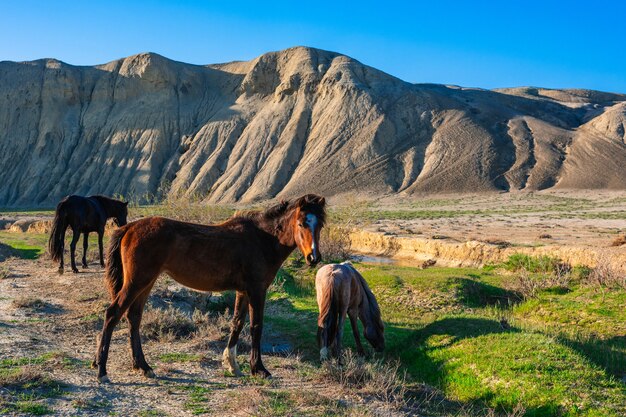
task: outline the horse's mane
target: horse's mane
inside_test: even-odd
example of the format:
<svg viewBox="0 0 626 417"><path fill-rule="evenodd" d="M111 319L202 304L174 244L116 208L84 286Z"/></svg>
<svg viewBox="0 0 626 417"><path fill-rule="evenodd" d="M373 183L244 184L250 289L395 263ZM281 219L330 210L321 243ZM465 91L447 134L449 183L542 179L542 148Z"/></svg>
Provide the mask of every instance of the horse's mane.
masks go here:
<svg viewBox="0 0 626 417"><path fill-rule="evenodd" d="M106 196L100 195L93 195L88 198L93 198L97 200L104 208L104 209L113 213L117 213L127 205L123 202Z"/></svg>
<svg viewBox="0 0 626 417"><path fill-rule="evenodd" d="M351 262L347 261L341 264L350 268L358 279L365 295L368 301L369 311L370 316L374 321L381 330L384 326L382 320L379 306L375 297L368 285L366 281L360 273L354 267Z"/></svg>
<svg viewBox="0 0 626 417"><path fill-rule="evenodd" d="M264 210L252 210L238 211L234 213L231 219L238 219L236 218L248 219L258 224L276 224L277 221L285 217L294 210L299 207L306 212L316 215L320 226L324 226L326 219L326 214L324 204L319 202L321 197L312 194L308 194L304 196L290 201L285 199L279 203Z"/></svg>

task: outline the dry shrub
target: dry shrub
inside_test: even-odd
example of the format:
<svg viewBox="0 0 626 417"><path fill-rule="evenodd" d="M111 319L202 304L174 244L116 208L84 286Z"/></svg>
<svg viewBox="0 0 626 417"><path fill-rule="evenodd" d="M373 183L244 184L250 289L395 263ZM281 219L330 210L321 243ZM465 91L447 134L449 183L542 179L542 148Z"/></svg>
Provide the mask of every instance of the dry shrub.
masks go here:
<svg viewBox="0 0 626 417"><path fill-rule="evenodd" d="M203 196L197 195L188 196L181 192L177 194L169 192L167 192L164 199L159 201L155 198L143 198L147 201L158 202L158 205L151 207L150 215L159 215L183 221L206 224L224 220L232 214L232 210L225 207L203 203Z"/></svg>
<svg viewBox="0 0 626 417"><path fill-rule="evenodd" d="M497 411L493 408L481 406L477 406L472 404L466 405L460 410L454 414L454 417L522 417L526 415L526 409L523 405L518 403L512 410L508 411Z"/></svg>
<svg viewBox="0 0 626 417"><path fill-rule="evenodd" d="M486 238L481 241L488 244L494 245L500 248L506 248L511 246L513 245L509 242L501 239L495 238ZM480 240L474 238L469 240Z"/></svg>
<svg viewBox="0 0 626 417"><path fill-rule="evenodd" d="M406 383L406 373L400 373L400 363L397 361L389 363L381 360L371 361L366 361L361 357L355 355L349 350L345 350L343 356L343 364L338 364L331 362L325 362L320 372L320 378L325 381L331 381L339 383L344 388L357 390L363 394L372 396L392 407L398 409L405 405Z"/></svg>
<svg viewBox="0 0 626 417"><path fill-rule="evenodd" d="M14 307L19 308L25 308L40 309L46 307L47 303L39 298L29 296L25 296L14 299L12 303Z"/></svg>
<svg viewBox="0 0 626 417"><path fill-rule="evenodd" d="M626 289L626 272L618 269L614 266L609 257L605 255L599 256L595 267L585 278L585 283L591 286L596 287L614 289Z"/></svg>
<svg viewBox="0 0 626 417"><path fill-rule="evenodd" d="M543 290L554 288L568 290L572 280L571 268L565 264L555 267L554 273L537 276L532 276L530 272L525 269L521 269L518 273L511 289L520 294L525 299L536 298L539 292Z"/></svg>
<svg viewBox="0 0 626 417"><path fill-rule="evenodd" d="M146 309L143 314L142 325L142 332L145 338L162 341L169 341L186 337L197 329L192 319L178 309L170 307L166 309L158 309L154 308Z"/></svg>
<svg viewBox="0 0 626 417"><path fill-rule="evenodd" d="M10 269L6 266L4 265L0 265L0 280L9 278L11 275Z"/></svg>
<svg viewBox="0 0 626 417"><path fill-rule="evenodd" d="M547 233L543 233L538 236L538 239L552 239L552 235L551 235Z"/></svg>
<svg viewBox="0 0 626 417"><path fill-rule="evenodd" d="M421 270L422 269L426 269L436 264L436 260L432 259L429 259L425 261L420 265Z"/></svg>
<svg viewBox="0 0 626 417"><path fill-rule="evenodd" d="M622 235L615 238L612 243L611 246L616 247L618 247L626 244L626 235Z"/></svg>
<svg viewBox="0 0 626 417"><path fill-rule="evenodd" d="M220 313L204 313L199 310L195 310L192 316L192 320L196 330L190 335L194 342L194 348L202 350L213 349L218 351L224 348L223 342L227 341L230 332L232 317L230 310L226 309ZM251 344L251 337L247 321L239 335L238 348L239 352L244 352L249 351Z"/></svg>
<svg viewBox="0 0 626 417"><path fill-rule="evenodd" d="M195 310L192 317L192 320L196 328L193 334L193 338L197 339L201 339L209 341L215 341L224 339L228 335L230 327L231 316L228 310L225 311L216 315L210 315L206 313L203 313L199 310Z"/></svg>
<svg viewBox="0 0 626 417"><path fill-rule="evenodd" d="M9 372L4 372L0 373L0 387L12 387L38 383L44 381L46 378L39 369L31 366L24 366Z"/></svg>
<svg viewBox="0 0 626 417"><path fill-rule="evenodd" d="M513 284L512 289L521 295L523 299L535 298L540 290L542 289L539 280L533 278L530 273L526 269L522 269L517 276Z"/></svg>
<svg viewBox="0 0 626 417"><path fill-rule="evenodd" d="M324 259L327 263L334 262L341 262L350 259L352 255L351 248L350 230L346 227L330 224L322 229L320 246Z"/></svg>

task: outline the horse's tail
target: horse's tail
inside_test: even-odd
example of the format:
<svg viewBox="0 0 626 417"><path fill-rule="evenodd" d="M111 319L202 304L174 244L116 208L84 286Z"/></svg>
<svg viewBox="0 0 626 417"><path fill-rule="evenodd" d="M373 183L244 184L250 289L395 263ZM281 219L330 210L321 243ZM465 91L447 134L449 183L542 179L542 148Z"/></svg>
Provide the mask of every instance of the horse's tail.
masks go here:
<svg viewBox="0 0 626 417"><path fill-rule="evenodd" d="M337 331L339 310L337 297L335 296L334 285L328 285L327 292L324 296L324 300L320 308L320 319L318 325L318 333L317 337L319 346L323 345L328 348L331 346L335 339Z"/></svg>
<svg viewBox="0 0 626 417"><path fill-rule="evenodd" d="M124 279L122 258L121 257L121 242L128 229L123 227L114 231L111 237L107 251L105 279L112 300L115 298L122 288Z"/></svg>
<svg viewBox="0 0 626 417"><path fill-rule="evenodd" d="M64 199L57 205L48 244L48 249L52 260L56 262L60 261L63 256L63 251L64 235L68 225L65 201Z"/></svg>

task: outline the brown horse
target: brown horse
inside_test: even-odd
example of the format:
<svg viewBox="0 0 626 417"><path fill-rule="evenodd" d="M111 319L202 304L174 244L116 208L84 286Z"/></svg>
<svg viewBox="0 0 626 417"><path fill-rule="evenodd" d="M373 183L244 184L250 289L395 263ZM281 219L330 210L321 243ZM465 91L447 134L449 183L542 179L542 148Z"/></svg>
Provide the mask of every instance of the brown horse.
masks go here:
<svg viewBox="0 0 626 417"><path fill-rule="evenodd" d="M320 358L323 362L329 358L329 348L333 348L333 356L340 358L341 354L343 332L346 313L349 317L358 352L361 356L365 353L361 343L357 325L357 315L363 324L365 337L377 352L384 351L384 327L377 301L361 274L348 261L340 264L328 264L319 269L316 275L316 286L317 300L320 312L318 318L318 342L320 349Z"/></svg>
<svg viewBox="0 0 626 417"><path fill-rule="evenodd" d="M236 360L236 345L249 308L252 343L250 360L251 374L266 377L271 376L261 362L260 348L266 292L283 262L297 245L310 267L320 261L318 238L325 219L325 198L310 194L289 202L283 202L263 212L248 212L236 215L222 224L214 225L200 225L156 217L142 219L122 227L113 234L108 250L106 279L113 302L106 310L105 320L94 363L98 368L98 381L108 382L106 365L112 332L122 316L126 315L129 325L133 364L134 369L142 370L145 376L154 377L153 369L146 362L141 345L139 330L144 305L159 274L164 271L181 284L202 291L236 290L236 298L229 340L223 355L224 364L237 376L242 375Z"/></svg>

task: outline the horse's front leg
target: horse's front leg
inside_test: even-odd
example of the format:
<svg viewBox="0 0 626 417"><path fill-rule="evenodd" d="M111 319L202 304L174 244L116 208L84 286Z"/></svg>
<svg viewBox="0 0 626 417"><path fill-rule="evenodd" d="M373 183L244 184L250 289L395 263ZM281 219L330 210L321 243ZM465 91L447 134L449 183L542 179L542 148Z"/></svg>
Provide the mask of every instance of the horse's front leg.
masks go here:
<svg viewBox="0 0 626 417"><path fill-rule="evenodd" d="M71 268L74 273L78 273L79 272L76 266L75 259L75 254L76 246L80 237L80 232L78 228L72 228L73 232L72 240L70 244L70 252L71 264Z"/></svg>
<svg viewBox="0 0 626 417"><path fill-rule="evenodd" d="M266 370L261 359L261 348L260 348L263 324L264 306L265 305L266 289L257 287L252 291L248 292L249 301L250 327L252 339L252 344L250 360L251 372L252 375L257 375L263 378L270 378L271 376L270 372Z"/></svg>
<svg viewBox="0 0 626 417"><path fill-rule="evenodd" d="M237 344L240 333L245 323L246 316L249 303L247 295L243 292L237 291L233 319L231 325L231 330L228 342L223 354L223 366L227 369L234 375L238 377L243 375L236 360L237 352Z"/></svg>
<svg viewBox="0 0 626 417"><path fill-rule="evenodd" d="M99 247L100 263L101 267L103 267L105 266L103 254L103 238L104 230L99 230L98 233L98 243Z"/></svg>
<svg viewBox="0 0 626 417"><path fill-rule="evenodd" d="M87 260L88 240L88 238L89 232L84 232L83 235L83 250L82 265L83 269L88 267Z"/></svg>

